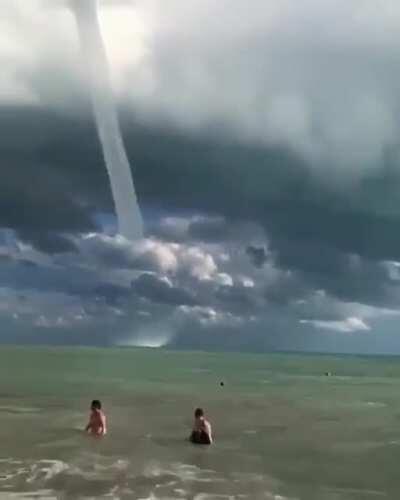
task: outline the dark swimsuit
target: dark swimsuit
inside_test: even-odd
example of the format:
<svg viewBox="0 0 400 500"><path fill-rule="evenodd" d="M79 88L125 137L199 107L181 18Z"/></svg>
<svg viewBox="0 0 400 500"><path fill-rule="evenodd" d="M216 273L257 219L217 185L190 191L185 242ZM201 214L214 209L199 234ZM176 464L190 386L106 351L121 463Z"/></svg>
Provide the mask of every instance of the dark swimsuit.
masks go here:
<svg viewBox="0 0 400 500"><path fill-rule="evenodd" d="M195 444L211 445L211 441L209 436L207 432L203 430L198 430L200 431L192 431L190 438L190 441Z"/></svg>

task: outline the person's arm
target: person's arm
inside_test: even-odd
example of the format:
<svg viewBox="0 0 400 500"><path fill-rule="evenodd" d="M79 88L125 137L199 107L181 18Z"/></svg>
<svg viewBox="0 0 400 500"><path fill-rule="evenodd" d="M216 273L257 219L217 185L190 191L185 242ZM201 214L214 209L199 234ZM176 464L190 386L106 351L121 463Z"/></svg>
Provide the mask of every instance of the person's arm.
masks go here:
<svg viewBox="0 0 400 500"><path fill-rule="evenodd" d="M204 424L204 429L208 436L210 440L210 443L214 442L213 441L212 434L212 430L211 425L207 420Z"/></svg>
<svg viewBox="0 0 400 500"><path fill-rule="evenodd" d="M107 432L106 422L106 418L104 414L101 414L101 418L100 416L101 422L101 428L100 433L101 435L105 435Z"/></svg>
<svg viewBox="0 0 400 500"><path fill-rule="evenodd" d="M89 421L86 427L85 428L85 432L89 432L90 428L91 430L92 423L91 425L91 421L89 418Z"/></svg>

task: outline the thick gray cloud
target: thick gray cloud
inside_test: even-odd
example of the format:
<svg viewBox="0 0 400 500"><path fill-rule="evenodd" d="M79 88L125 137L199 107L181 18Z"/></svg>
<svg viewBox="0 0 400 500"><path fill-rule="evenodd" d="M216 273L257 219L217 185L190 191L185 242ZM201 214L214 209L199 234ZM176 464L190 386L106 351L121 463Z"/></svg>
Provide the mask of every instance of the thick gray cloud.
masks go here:
<svg viewBox="0 0 400 500"><path fill-rule="evenodd" d="M196 304L196 300L192 293L188 290L174 286L168 278L162 278L149 274L143 274L133 282L133 290L139 295L148 299L153 302L171 305L174 306L188 305L193 306Z"/></svg>
<svg viewBox="0 0 400 500"><path fill-rule="evenodd" d="M168 345L183 347L246 349L309 348L324 344L322 340L327 334L341 335L351 332L371 335L373 321L389 320L398 313L394 310L335 299L324 291L316 292L299 273L278 269L270 256L261 270L249 262L244 245L241 252L230 253L231 245L187 242L178 244L154 240L145 241L140 250L133 249L117 236L93 235L75 239L76 249L68 254L49 256L26 245L17 244L16 250L11 250L9 245L2 248L1 281L5 287L2 297L0 315L4 320L13 322L13 331L19 327L20 336L16 339L25 339L31 324L30 336L40 342L48 342L52 335L55 343L73 343L77 341L93 344ZM113 265L105 267L99 256L108 255L104 250L99 254L97 246L108 247L114 252ZM134 256L140 251L147 258L126 260L126 253L130 250ZM144 262L152 272L143 273ZM332 343L331 337L325 337L325 345ZM96 244L87 246L88 239ZM339 344L349 345L339 339Z"/></svg>
<svg viewBox="0 0 400 500"><path fill-rule="evenodd" d="M183 9L180 0L150 0L124 3L112 2L102 8L102 26L114 72L116 88L119 94L143 121L169 123L194 132L211 127L246 142L287 148L307 161L313 171L329 179L339 177L363 177L375 171L384 158L385 150L397 142L399 130L396 118L399 97L396 82L399 77L397 58L398 6L394 0L388 0L383 9L376 9L372 1L362 6L357 1L309 0L295 6L292 1L273 2L255 1L250 10L239 1L189 0ZM29 6L20 0L6 0L3 4L4 49L1 63L6 72L0 94L3 102L28 102L80 109L85 79L79 63L78 45L71 14L58 2L50 4L39 0L32 0ZM46 75L52 73L51 83ZM46 22L51 14L52 23Z"/></svg>
<svg viewBox="0 0 400 500"><path fill-rule="evenodd" d="M257 268L261 268L266 263L267 259L265 248L250 245L246 248L246 252L252 262Z"/></svg>

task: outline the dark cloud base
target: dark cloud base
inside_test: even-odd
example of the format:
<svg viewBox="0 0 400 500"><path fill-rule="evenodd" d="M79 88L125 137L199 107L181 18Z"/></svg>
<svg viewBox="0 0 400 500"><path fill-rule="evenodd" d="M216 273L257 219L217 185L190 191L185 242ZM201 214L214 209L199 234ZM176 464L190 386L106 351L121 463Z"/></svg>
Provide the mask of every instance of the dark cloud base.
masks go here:
<svg viewBox="0 0 400 500"><path fill-rule="evenodd" d="M83 265L80 244L80 235L101 230L101 215L113 212L108 180L91 117L66 116L52 110L7 107L0 114L0 150L3 178L0 188L0 227L14 230L18 240L31 245L50 260L46 265L28 256L12 257L5 252L0 263L4 286L23 291L36 289L61 292L87 300L100 297L109 308L141 308L154 304L168 308L167 322L181 306L211 308L223 312L220 325L187 329L175 326L170 346L237 350L272 349L314 349L318 346L339 350L364 344L351 339L337 343L308 327L298 327L299 318L335 321L345 317L319 309L297 312L298 305L321 289L333 300L379 308L397 309L399 302L398 279L388 272L388 261L400 261L399 210L399 176L393 151L388 151L384 162L369 175L351 186L338 182L329 182L287 149L245 145L231 140L218 129L196 136L171 129L166 123L147 127L132 122L127 114L122 113L123 130L140 202L147 220L148 234L167 242L197 246L217 259L225 252L240 255L240 263L219 265L223 271L207 289L204 281L180 275L166 277L164 272L136 276L127 284L118 282L117 274L111 276L114 263L123 258L118 247L105 248L102 262L96 266L90 260ZM56 328L54 336L49 327L40 339L46 344L47 338L60 343L88 342L107 344L111 336L101 332L98 337ZM173 215L188 220L186 230L169 232L159 225L160 218ZM222 283L234 272L251 275L255 286ZM234 327L222 323L257 316L257 328L246 322ZM136 269L138 263L124 255L121 269ZM253 230L244 231L245 224L259 228L257 241L248 241ZM36 328L20 337L27 342L40 330ZM290 321L281 325L278 316L289 317ZM366 345L372 345L371 335L366 333ZM192 214L203 214L203 218L191 219Z"/></svg>

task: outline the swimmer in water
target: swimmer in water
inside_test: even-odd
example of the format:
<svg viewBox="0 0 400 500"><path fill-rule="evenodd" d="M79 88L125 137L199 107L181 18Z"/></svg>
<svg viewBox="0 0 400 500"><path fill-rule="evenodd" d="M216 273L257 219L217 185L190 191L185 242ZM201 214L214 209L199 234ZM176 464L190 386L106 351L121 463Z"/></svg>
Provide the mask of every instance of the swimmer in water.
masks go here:
<svg viewBox="0 0 400 500"><path fill-rule="evenodd" d="M194 423L192 432L190 437L190 441L195 444L200 444L209 445L213 443L211 425L205 417L204 412L201 408L196 408L194 415Z"/></svg>
<svg viewBox="0 0 400 500"><path fill-rule="evenodd" d="M106 424L106 418L101 408L102 408L101 402L98 400L93 400L91 404L91 412L88 423L85 429L86 432L97 436L101 436L105 435L107 431Z"/></svg>

